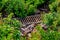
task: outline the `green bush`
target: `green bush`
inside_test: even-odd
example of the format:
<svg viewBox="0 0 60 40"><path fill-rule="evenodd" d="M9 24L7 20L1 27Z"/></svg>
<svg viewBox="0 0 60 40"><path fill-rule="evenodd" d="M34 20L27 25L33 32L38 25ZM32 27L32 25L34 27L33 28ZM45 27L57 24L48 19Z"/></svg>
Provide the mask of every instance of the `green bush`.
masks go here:
<svg viewBox="0 0 60 40"><path fill-rule="evenodd" d="M57 9L59 2L58 0L50 0L49 9L50 7L51 12L57 12Z"/></svg>
<svg viewBox="0 0 60 40"><path fill-rule="evenodd" d="M20 31L16 29L15 28L10 26L11 25L0 25L0 40L20 40Z"/></svg>
<svg viewBox="0 0 60 40"><path fill-rule="evenodd" d="M44 29L43 30L41 26L38 26L36 27L39 32L41 36L41 40L60 40L59 36L60 38L60 32L54 31L48 28L46 32Z"/></svg>
<svg viewBox="0 0 60 40"><path fill-rule="evenodd" d="M13 13L12 13L9 15L7 16L9 17L1 19L2 23L3 22L0 26L0 40L20 40L20 30L19 29L21 24L20 24L18 20L14 19L12 19L12 17Z"/></svg>
<svg viewBox="0 0 60 40"><path fill-rule="evenodd" d="M60 24L60 13L58 12L53 12L51 13L45 14L43 17L43 23L47 25L48 27L52 27L54 30L57 29L57 28Z"/></svg>
<svg viewBox="0 0 60 40"><path fill-rule="evenodd" d="M53 24L54 20L56 17L56 13L54 11L53 13L45 14L43 18L44 25L45 24L49 26L51 26Z"/></svg>
<svg viewBox="0 0 60 40"><path fill-rule="evenodd" d="M3 12L4 11L9 14L11 12L12 12L17 16L23 18L27 16L28 15L34 14L34 13L37 8L37 6L42 4L43 2L44 4L44 0L4 0L6 1L2 0L0 2L0 11Z"/></svg>
<svg viewBox="0 0 60 40"><path fill-rule="evenodd" d="M23 18L27 16L27 15L31 15L34 14L35 10L36 11L38 5L42 5L46 0L0 0L0 12L3 12L4 14L4 10L7 14L11 14L9 13L12 12L17 16ZM52 11L56 11L57 7L59 3L57 0L49 0L50 4L49 5L50 10Z"/></svg>

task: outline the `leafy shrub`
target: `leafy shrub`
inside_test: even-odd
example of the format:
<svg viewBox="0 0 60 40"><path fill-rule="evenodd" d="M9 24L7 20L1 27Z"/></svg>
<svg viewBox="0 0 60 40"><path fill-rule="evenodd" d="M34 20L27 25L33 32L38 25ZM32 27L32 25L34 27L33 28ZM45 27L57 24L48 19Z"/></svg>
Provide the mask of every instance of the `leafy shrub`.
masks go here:
<svg viewBox="0 0 60 40"><path fill-rule="evenodd" d="M4 6L7 1L8 3L8 0L0 0L0 11L5 10L2 8L6 7Z"/></svg>
<svg viewBox="0 0 60 40"><path fill-rule="evenodd" d="M0 40L20 40L20 31L15 29L16 28L9 26L11 25L0 25Z"/></svg>
<svg viewBox="0 0 60 40"><path fill-rule="evenodd" d="M51 26L53 23L55 15L54 16L55 12L54 14L52 13L48 13L50 14L45 14L43 20L44 24L49 25L47 26Z"/></svg>
<svg viewBox="0 0 60 40"><path fill-rule="evenodd" d="M44 4L44 0L27 0L26 3L27 7L26 8L28 9L26 9L28 13L28 15L30 15L35 12L35 11L37 8L37 6L42 4L43 2Z"/></svg>
<svg viewBox="0 0 60 40"><path fill-rule="evenodd" d="M18 20L12 20L12 17L13 13L12 13L9 15L7 16L9 17L1 19L2 23L3 22L0 26L0 40L20 40L20 32L19 27L20 29L20 24Z"/></svg>
<svg viewBox="0 0 60 40"><path fill-rule="evenodd" d="M57 12L57 9L59 2L58 0L50 0L51 3L49 5L50 10L53 12Z"/></svg>
<svg viewBox="0 0 60 40"><path fill-rule="evenodd" d="M43 40L60 40L59 36L60 38L60 32L54 31L50 29L46 29L48 30L46 31L41 28L41 26L37 26L36 29L40 31L39 32L42 38L40 39Z"/></svg>
<svg viewBox="0 0 60 40"><path fill-rule="evenodd" d="M5 11L7 13L13 12L16 16L24 18L22 17L24 17L28 15L34 14L35 11L37 7L37 5L41 4L40 5L45 2L43 1L45 0L4 0L6 1L1 0L0 3L1 3L0 6L1 4L0 9L1 12Z"/></svg>
<svg viewBox="0 0 60 40"><path fill-rule="evenodd" d="M50 27L51 27L55 30L57 27L58 26L60 25L60 15L59 17L60 13L56 12L52 12L52 13L45 14L43 17L43 23Z"/></svg>

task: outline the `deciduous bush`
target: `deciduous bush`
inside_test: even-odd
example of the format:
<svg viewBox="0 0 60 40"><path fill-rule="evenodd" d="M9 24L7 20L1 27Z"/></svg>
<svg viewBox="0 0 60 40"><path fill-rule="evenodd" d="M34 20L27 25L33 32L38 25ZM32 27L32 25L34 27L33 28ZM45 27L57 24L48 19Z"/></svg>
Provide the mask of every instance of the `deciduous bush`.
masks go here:
<svg viewBox="0 0 60 40"><path fill-rule="evenodd" d="M24 17L28 15L34 14L35 11L37 7L37 5L42 5L40 4L44 3L44 0L4 0L6 1L2 0L0 2L0 10L1 12L5 11L7 13L13 12L16 16L24 18L22 17Z"/></svg>
<svg viewBox="0 0 60 40"><path fill-rule="evenodd" d="M20 29L20 24L18 20L14 19L12 19L12 17L13 13L12 13L6 18L4 18L0 20L2 23L1 25L0 23L0 40L20 40L20 32L19 27Z"/></svg>
<svg viewBox="0 0 60 40"><path fill-rule="evenodd" d="M60 2L59 0L50 0L49 9L50 7L51 12L57 12L57 9L58 5Z"/></svg>
<svg viewBox="0 0 60 40"><path fill-rule="evenodd" d="M41 36L41 40L60 40L59 36L60 38L60 32L54 31L49 28L49 30L48 28L46 32L44 29L43 30L41 26L37 26L36 29L37 27L37 31L38 29Z"/></svg>

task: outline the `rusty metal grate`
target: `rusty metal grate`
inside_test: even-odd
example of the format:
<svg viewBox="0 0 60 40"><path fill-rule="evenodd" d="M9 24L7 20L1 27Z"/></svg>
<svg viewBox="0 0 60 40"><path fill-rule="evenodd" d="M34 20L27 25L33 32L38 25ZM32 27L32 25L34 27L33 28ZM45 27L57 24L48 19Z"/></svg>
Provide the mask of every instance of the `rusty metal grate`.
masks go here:
<svg viewBox="0 0 60 40"><path fill-rule="evenodd" d="M41 20L40 16L41 18L40 14L38 15L36 15L28 16L20 21L24 24L35 23L40 21Z"/></svg>

